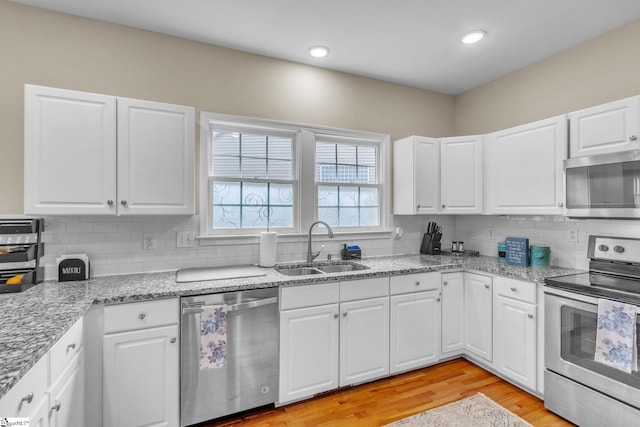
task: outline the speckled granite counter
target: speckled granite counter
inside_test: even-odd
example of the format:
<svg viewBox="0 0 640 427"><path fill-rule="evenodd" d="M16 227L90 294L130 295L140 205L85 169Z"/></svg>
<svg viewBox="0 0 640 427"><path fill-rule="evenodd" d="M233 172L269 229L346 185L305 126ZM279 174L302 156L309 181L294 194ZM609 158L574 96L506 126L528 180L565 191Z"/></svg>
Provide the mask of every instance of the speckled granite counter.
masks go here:
<svg viewBox="0 0 640 427"><path fill-rule="evenodd" d="M175 283L175 272L141 274L101 277L81 282L45 282L19 294L0 294L0 399L12 387L93 304L102 304L128 302L192 295L281 286L294 286L327 281L406 274L439 270L463 269L484 272L532 282L543 282L545 277L574 273L578 271L559 267L537 268L521 268L498 263L496 257L465 257L409 255L391 257L369 258L357 261L370 269L341 273L293 277L281 274L270 268L264 268L265 276L226 280L185 283Z"/></svg>

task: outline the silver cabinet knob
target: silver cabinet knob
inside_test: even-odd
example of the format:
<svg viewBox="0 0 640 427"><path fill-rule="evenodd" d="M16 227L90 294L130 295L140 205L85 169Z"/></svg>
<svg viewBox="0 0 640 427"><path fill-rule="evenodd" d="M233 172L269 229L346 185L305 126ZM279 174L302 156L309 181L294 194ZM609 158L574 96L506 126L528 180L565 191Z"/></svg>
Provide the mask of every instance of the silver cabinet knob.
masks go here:
<svg viewBox="0 0 640 427"><path fill-rule="evenodd" d="M67 353L70 350L72 350L76 348L76 344L75 342L70 344L67 347Z"/></svg>
<svg viewBox="0 0 640 427"><path fill-rule="evenodd" d="M516 292L517 290L517 288L515 287L510 287L510 289L512 292Z"/></svg>
<svg viewBox="0 0 640 427"><path fill-rule="evenodd" d="M174 337L173 337L170 339L170 343L174 343L178 340Z"/></svg>
<svg viewBox="0 0 640 427"><path fill-rule="evenodd" d="M347 317L348 313L349 312L345 312L341 315L344 317Z"/></svg>
<svg viewBox="0 0 640 427"><path fill-rule="evenodd" d="M421 206L419 203L417 206L418 210Z"/></svg>
<svg viewBox="0 0 640 427"><path fill-rule="evenodd" d="M436 301L439 302L441 301L441 297L440 296L436 298Z"/></svg>
<svg viewBox="0 0 640 427"><path fill-rule="evenodd" d="M489 284L485 284L484 286L486 289L490 289L490 285Z"/></svg>
<svg viewBox="0 0 640 427"><path fill-rule="evenodd" d="M146 313L140 313L138 316L139 319L141 320L145 319L146 315Z"/></svg>
<svg viewBox="0 0 640 427"><path fill-rule="evenodd" d="M127 205L127 201L125 200L121 200L121 205L126 207Z"/></svg>
<svg viewBox="0 0 640 427"><path fill-rule="evenodd" d="M53 414L54 411L59 411L61 407L61 402L57 400L55 400L55 402L54 406L51 407L50 411L50 415Z"/></svg>
<svg viewBox="0 0 640 427"><path fill-rule="evenodd" d="M420 286L420 281L416 281L415 284L416 286Z"/></svg>
<svg viewBox="0 0 640 427"><path fill-rule="evenodd" d="M562 202L558 202L557 205L559 207L563 207L563 203Z"/></svg>
<svg viewBox="0 0 640 427"><path fill-rule="evenodd" d="M108 200L107 203L108 206L112 207L114 204L113 200Z"/></svg>
<svg viewBox="0 0 640 427"><path fill-rule="evenodd" d="M633 135L629 137L629 141L633 141L632 142L637 140L637 136L635 135Z"/></svg>
<svg viewBox="0 0 640 427"><path fill-rule="evenodd" d="M535 316L532 314L528 314L527 317L531 319Z"/></svg>
<svg viewBox="0 0 640 427"><path fill-rule="evenodd" d="M443 204L443 205L440 206L443 208L445 208L447 206Z"/></svg>
<svg viewBox="0 0 640 427"><path fill-rule="evenodd" d="M21 402L31 403L33 399L34 395L34 393L33 392L29 392L28 394L21 399Z"/></svg>
<svg viewBox="0 0 640 427"><path fill-rule="evenodd" d="M337 314L334 314L334 318L336 319L339 318L339 314L335 313Z"/></svg>
<svg viewBox="0 0 640 427"><path fill-rule="evenodd" d="M443 284L445 286L449 285L448 284L448 281L444 281Z"/></svg>

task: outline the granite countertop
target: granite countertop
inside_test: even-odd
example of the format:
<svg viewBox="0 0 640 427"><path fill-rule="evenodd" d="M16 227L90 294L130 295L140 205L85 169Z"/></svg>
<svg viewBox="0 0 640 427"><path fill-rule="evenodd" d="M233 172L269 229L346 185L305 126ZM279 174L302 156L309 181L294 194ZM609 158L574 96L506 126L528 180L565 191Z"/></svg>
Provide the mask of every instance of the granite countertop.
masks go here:
<svg viewBox="0 0 640 427"><path fill-rule="evenodd" d="M40 359L93 304L122 303L183 296L282 286L292 286L344 279L353 279L456 269L473 270L533 282L544 282L544 278L554 276L574 273L579 271L558 267L534 268L515 267L499 263L495 257L468 257L416 255L364 258L357 261L370 269L349 272L304 276L286 276L270 268L264 268L264 276L224 280L183 283L175 283L175 272L166 272L99 277L79 282L44 282L21 293L9 294L0 294L0 343L0 398Z"/></svg>

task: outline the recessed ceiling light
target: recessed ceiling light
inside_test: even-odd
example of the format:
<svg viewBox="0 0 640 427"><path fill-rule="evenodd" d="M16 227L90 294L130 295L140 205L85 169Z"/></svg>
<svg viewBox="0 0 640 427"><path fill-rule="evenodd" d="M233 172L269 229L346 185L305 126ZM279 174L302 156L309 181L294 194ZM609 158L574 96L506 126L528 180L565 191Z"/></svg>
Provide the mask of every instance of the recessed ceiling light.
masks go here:
<svg viewBox="0 0 640 427"><path fill-rule="evenodd" d="M309 52L313 57L320 58L327 56L329 50L327 47L323 46L314 46L309 49Z"/></svg>
<svg viewBox="0 0 640 427"><path fill-rule="evenodd" d="M462 39L461 38L462 43L467 44L473 44L478 42L484 38L486 34L486 31L482 30L474 30L464 35Z"/></svg>

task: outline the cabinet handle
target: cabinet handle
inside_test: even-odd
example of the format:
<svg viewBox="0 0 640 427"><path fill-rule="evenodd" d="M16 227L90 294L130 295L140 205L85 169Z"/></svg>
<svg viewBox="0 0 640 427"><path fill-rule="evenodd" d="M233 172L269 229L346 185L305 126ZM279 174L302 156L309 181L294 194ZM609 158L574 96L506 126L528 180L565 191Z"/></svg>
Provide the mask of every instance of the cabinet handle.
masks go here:
<svg viewBox="0 0 640 427"><path fill-rule="evenodd" d="M449 285L448 284L448 281L444 281L443 284L445 286Z"/></svg>
<svg viewBox="0 0 640 427"><path fill-rule="evenodd" d="M441 301L441 297L439 295L436 299L437 302L440 302Z"/></svg>
<svg viewBox="0 0 640 427"><path fill-rule="evenodd" d="M558 202L557 205L559 207L563 207L563 203L562 202Z"/></svg>
<svg viewBox="0 0 640 427"><path fill-rule="evenodd" d="M22 398L20 402L27 402L29 405L32 401L34 396L34 393L33 392L29 392L27 395Z"/></svg>
<svg viewBox="0 0 640 427"><path fill-rule="evenodd" d="M174 343L178 340L174 337L172 337L170 340L171 343Z"/></svg>
<svg viewBox="0 0 640 427"><path fill-rule="evenodd" d="M528 314L527 317L531 319L533 319L534 315L532 314Z"/></svg>
<svg viewBox="0 0 640 427"><path fill-rule="evenodd" d="M347 317L348 313L349 312L345 312L341 315L344 317Z"/></svg>
<svg viewBox="0 0 640 427"><path fill-rule="evenodd" d="M417 206L418 210L421 206L419 203Z"/></svg>
<svg viewBox="0 0 640 427"><path fill-rule="evenodd" d="M76 348L76 343L74 342L70 344L67 347L67 351L68 353L70 349L72 350Z"/></svg>
<svg viewBox="0 0 640 427"><path fill-rule="evenodd" d="M632 141L632 142L637 140L637 136L635 135L633 135L629 137L629 140Z"/></svg>
<svg viewBox="0 0 640 427"><path fill-rule="evenodd" d="M146 313L142 312L144 313L140 313L138 316L139 319L141 320L145 319L146 315Z"/></svg>
<svg viewBox="0 0 640 427"><path fill-rule="evenodd" d="M420 281L416 281L415 284L416 286L420 286Z"/></svg>
<svg viewBox="0 0 640 427"><path fill-rule="evenodd" d="M486 289L490 289L490 285L489 284L485 284L484 286Z"/></svg>
<svg viewBox="0 0 640 427"><path fill-rule="evenodd" d="M337 314L334 314L334 319L335 319L339 318L339 314L335 313Z"/></svg>
<svg viewBox="0 0 640 427"><path fill-rule="evenodd" d="M50 415L52 415L54 411L58 412L60 410L61 406L61 402L57 400L55 400L55 402L54 406L52 406L50 411Z"/></svg>
<svg viewBox="0 0 640 427"><path fill-rule="evenodd" d="M447 206L443 204L443 205L440 206L443 208L445 208Z"/></svg>
<svg viewBox="0 0 640 427"><path fill-rule="evenodd" d="M121 205L126 207L127 205L127 201L125 200L121 200Z"/></svg>
<svg viewBox="0 0 640 427"><path fill-rule="evenodd" d="M517 290L517 288L515 287L510 287L510 289L512 292L516 292Z"/></svg>
<svg viewBox="0 0 640 427"><path fill-rule="evenodd" d="M108 200L107 203L108 206L112 207L114 204L113 200Z"/></svg>

